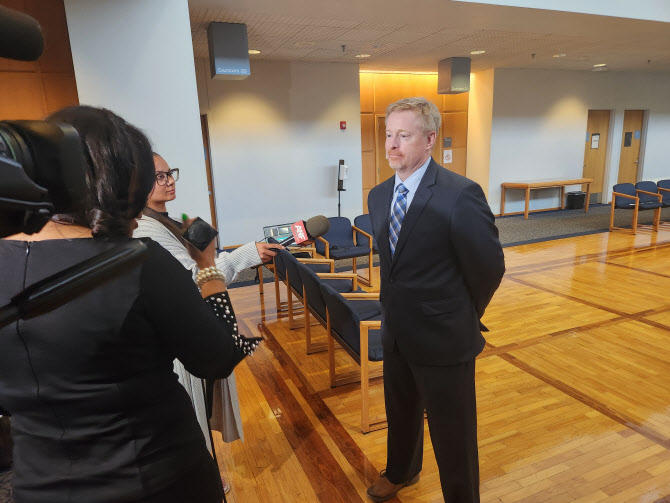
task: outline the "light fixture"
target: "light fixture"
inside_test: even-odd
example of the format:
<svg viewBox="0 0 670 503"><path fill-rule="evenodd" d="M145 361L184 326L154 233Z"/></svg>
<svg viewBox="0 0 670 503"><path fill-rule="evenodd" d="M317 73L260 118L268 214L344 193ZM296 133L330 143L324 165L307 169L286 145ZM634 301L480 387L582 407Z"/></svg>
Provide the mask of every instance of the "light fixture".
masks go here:
<svg viewBox="0 0 670 503"><path fill-rule="evenodd" d="M566 54L565 53L561 53L559 54L555 54L554 53L553 58L561 58L566 56Z"/></svg>
<svg viewBox="0 0 670 503"><path fill-rule="evenodd" d="M474 50L476 51L471 51L470 55L476 55L483 54L487 51L483 50Z"/></svg>
<svg viewBox="0 0 670 503"><path fill-rule="evenodd" d="M596 68L600 67L604 67L607 65L603 63L604 64L594 64L593 67Z"/></svg>
<svg viewBox="0 0 670 503"><path fill-rule="evenodd" d="M262 51L258 50L249 49L248 52L248 54L252 55L259 54L260 54L260 52Z"/></svg>
<svg viewBox="0 0 670 503"><path fill-rule="evenodd" d="M294 45L295 48L310 48L315 46L317 42L311 41L299 41L301 42L296 42Z"/></svg>
<svg viewBox="0 0 670 503"><path fill-rule="evenodd" d="M359 58L367 58L372 56L369 54L359 54L354 57Z"/></svg>

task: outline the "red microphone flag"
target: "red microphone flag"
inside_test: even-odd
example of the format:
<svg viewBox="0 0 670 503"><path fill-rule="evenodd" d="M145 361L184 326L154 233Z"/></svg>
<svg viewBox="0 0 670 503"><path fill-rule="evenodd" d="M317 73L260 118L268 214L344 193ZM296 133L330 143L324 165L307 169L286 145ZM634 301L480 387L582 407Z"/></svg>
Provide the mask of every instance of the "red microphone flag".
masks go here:
<svg viewBox="0 0 670 503"><path fill-rule="evenodd" d="M304 221L299 221L291 224L291 229L295 244L301 244L309 239L306 230Z"/></svg>

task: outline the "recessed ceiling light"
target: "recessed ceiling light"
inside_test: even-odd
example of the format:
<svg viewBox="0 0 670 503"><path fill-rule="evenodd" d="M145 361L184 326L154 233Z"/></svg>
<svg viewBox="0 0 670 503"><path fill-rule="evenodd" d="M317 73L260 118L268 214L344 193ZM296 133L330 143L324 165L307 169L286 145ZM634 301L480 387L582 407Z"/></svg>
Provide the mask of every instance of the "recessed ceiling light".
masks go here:
<svg viewBox="0 0 670 503"><path fill-rule="evenodd" d="M358 58L367 58L371 56L370 54L359 54L354 57Z"/></svg>
<svg viewBox="0 0 670 503"><path fill-rule="evenodd" d="M561 58L566 56L566 54L565 53L562 53L558 54L554 54L553 57L556 58Z"/></svg>
<svg viewBox="0 0 670 503"><path fill-rule="evenodd" d="M259 50L255 50L251 49L247 51L249 52L248 53L252 55L259 54L260 54L261 51Z"/></svg>
<svg viewBox="0 0 670 503"><path fill-rule="evenodd" d="M605 64L594 64L593 67L596 68L600 67L604 67L607 65Z"/></svg>
<svg viewBox="0 0 670 503"><path fill-rule="evenodd" d="M310 48L315 46L317 42L309 41L299 41L301 42L296 42L293 47L300 48Z"/></svg>
<svg viewBox="0 0 670 503"><path fill-rule="evenodd" d="M483 54L487 51L483 50L474 50L476 51L471 51L470 55L476 55Z"/></svg>

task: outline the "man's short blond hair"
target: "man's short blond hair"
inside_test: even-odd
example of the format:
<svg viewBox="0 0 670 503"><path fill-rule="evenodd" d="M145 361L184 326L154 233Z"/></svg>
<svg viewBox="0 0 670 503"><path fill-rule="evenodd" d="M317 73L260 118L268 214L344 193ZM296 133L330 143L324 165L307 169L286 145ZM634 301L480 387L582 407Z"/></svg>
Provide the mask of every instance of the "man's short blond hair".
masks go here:
<svg viewBox="0 0 670 503"><path fill-rule="evenodd" d="M420 97L413 97L403 99L389 105L386 110L386 121L393 112L410 110L416 112L418 117L421 122L424 129L427 133L434 132L439 136L441 124L441 115L436 105L424 98Z"/></svg>

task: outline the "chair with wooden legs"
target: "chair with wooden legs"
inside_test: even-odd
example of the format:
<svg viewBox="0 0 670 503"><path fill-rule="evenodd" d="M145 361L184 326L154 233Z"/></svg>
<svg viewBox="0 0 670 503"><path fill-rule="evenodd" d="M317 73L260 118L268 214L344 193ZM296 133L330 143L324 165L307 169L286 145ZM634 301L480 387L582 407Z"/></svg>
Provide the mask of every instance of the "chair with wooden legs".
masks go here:
<svg viewBox="0 0 670 503"><path fill-rule="evenodd" d="M273 259L271 263L265 265L272 271L274 278L275 300L277 314L289 311L288 310L288 302L281 302L280 287L280 283L286 283L287 281L285 259L278 253ZM301 248L301 249L288 248L291 253L301 254L305 251ZM312 254L316 251L314 247L307 248L307 253ZM260 288L261 295L264 289ZM329 272L330 267L326 268Z"/></svg>
<svg viewBox="0 0 670 503"><path fill-rule="evenodd" d="M284 272L284 283L286 287L286 311L288 315L290 329L300 328L303 326L295 321L295 317L302 308L303 292L302 282L297 269L298 260L316 272L334 272L334 261L329 259L320 259L302 258L298 259L288 250L280 250L275 258L280 266L283 266ZM294 305L293 299L294 295L297 299L299 304Z"/></svg>
<svg viewBox="0 0 670 503"><path fill-rule="evenodd" d="M659 193L656 182L650 181L640 181L635 184L636 193L640 199L639 204L640 210L651 209L655 210L654 212L653 229L657 232L660 224L661 210L663 205L662 201L663 197L661 193Z"/></svg>
<svg viewBox="0 0 670 503"><path fill-rule="evenodd" d="M295 316L301 314L303 302L303 285L298 269L299 264L301 264L317 273L330 273L334 272L334 260L326 259L297 258L286 250L281 250L278 254L282 255L282 259L286 267L286 282L287 307L289 322L289 329L302 328L303 325L295 320ZM293 302L294 295L298 301L298 312Z"/></svg>
<svg viewBox="0 0 670 503"><path fill-rule="evenodd" d="M666 179L657 181L657 188L658 192L662 197L661 202L663 208L670 207L670 179ZM663 222L666 223L668 222Z"/></svg>
<svg viewBox="0 0 670 503"><path fill-rule="evenodd" d="M369 286L373 286L373 252L370 246L358 245L354 240L357 232L365 236L372 242L372 236L362 229L352 225L350 220L345 217L329 217L330 227L329 231L316 239L315 244L317 252L327 258L331 258L337 260L351 258L353 263L352 267L355 274L357 273L356 257L368 256L368 276L359 275L359 281L363 284Z"/></svg>
<svg viewBox="0 0 670 503"><path fill-rule="evenodd" d="M360 381L361 385L361 431L365 433L386 427L386 417L370 418L369 407L369 379L383 375L383 368L380 366L371 371L368 362L381 362L383 358L381 318L381 307L377 293L360 293L340 294L323 282L320 287L327 309L327 324L330 384L334 387ZM360 372L352 371L338 375L336 371L335 358L335 340L360 367Z"/></svg>
<svg viewBox="0 0 670 503"><path fill-rule="evenodd" d="M358 246L370 246L370 242L372 242L372 246L371 246L373 253L378 253L378 249L376 241L372 236L373 232L370 214L363 214L354 218L354 229L355 241Z"/></svg>
<svg viewBox="0 0 670 503"><path fill-rule="evenodd" d="M340 293L347 293L359 291L357 274L337 273L317 273L303 264L298 263L298 269L303 285L303 310L305 318L305 331L306 353L311 354L327 350L327 343L323 342L315 343L312 338L312 317L319 324L327 329L327 312L325 303L320 289L320 285L323 281L336 291Z"/></svg>
<svg viewBox="0 0 670 503"><path fill-rule="evenodd" d="M614 186L611 210L609 231L618 230L624 230L624 228L614 226L614 215L615 209L627 209L633 211L632 227L632 233L636 235L638 223L638 214L640 210L655 210L653 225L653 230L657 232L660 219L661 203L662 195L655 192L651 192L643 188L637 188L633 184L627 183L622 183ZM649 188L648 183L654 184L654 182L638 182L638 185Z"/></svg>

